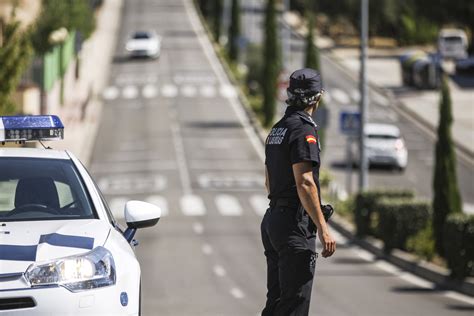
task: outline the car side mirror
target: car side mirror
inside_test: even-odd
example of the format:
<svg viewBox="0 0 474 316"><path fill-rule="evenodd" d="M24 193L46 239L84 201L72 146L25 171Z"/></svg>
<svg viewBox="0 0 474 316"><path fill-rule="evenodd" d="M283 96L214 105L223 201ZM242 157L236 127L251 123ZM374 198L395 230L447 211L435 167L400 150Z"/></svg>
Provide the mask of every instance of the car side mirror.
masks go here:
<svg viewBox="0 0 474 316"><path fill-rule="evenodd" d="M128 227L124 233L124 237L126 238L128 242L132 241L137 229L149 227L156 225L159 220L161 216L161 210L159 207L152 204L140 201L136 201L132 200L127 202L125 206L124 213L126 222Z"/></svg>

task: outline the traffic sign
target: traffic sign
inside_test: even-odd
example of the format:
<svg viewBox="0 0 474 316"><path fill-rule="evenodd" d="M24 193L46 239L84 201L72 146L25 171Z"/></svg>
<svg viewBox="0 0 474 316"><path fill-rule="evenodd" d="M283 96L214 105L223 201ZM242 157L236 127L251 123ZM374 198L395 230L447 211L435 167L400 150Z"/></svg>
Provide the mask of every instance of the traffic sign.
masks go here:
<svg viewBox="0 0 474 316"><path fill-rule="evenodd" d="M361 123L361 116L360 112L350 111L341 111L340 114L340 129L342 133L346 135L355 136L359 134Z"/></svg>

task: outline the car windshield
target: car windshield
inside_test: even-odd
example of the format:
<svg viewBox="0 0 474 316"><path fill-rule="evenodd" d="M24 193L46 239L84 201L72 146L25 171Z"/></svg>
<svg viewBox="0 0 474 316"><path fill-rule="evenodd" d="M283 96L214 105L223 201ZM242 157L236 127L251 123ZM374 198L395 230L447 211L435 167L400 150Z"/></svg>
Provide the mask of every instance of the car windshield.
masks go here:
<svg viewBox="0 0 474 316"><path fill-rule="evenodd" d="M133 39L149 39L150 37L150 35L148 33L144 32L138 32L133 35Z"/></svg>
<svg viewBox="0 0 474 316"><path fill-rule="evenodd" d="M0 221L52 220L97 218L79 174L70 160L29 158L19 158L1 157L0 162L0 205Z"/></svg>
<svg viewBox="0 0 474 316"><path fill-rule="evenodd" d="M450 44L455 44L462 43L462 41L461 37L457 36L445 36L447 37L443 37L443 41Z"/></svg>

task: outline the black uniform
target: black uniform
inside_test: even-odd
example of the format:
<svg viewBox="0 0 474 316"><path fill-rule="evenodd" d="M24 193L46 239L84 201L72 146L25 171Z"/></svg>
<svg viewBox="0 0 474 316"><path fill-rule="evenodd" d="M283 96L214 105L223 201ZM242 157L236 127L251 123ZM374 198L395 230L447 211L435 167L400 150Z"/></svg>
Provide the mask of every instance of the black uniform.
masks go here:
<svg viewBox="0 0 474 316"><path fill-rule="evenodd" d="M314 273L317 255L315 251L316 229L313 223L299 201L292 166L293 164L306 161L312 162L314 179L319 191L320 146L317 131L317 127L309 114L295 106L289 106L283 118L275 124L267 138L265 147L266 157L265 163L268 171L270 208L266 212L261 225L262 238L267 262L267 302L261 316L271 316L308 315Z"/></svg>

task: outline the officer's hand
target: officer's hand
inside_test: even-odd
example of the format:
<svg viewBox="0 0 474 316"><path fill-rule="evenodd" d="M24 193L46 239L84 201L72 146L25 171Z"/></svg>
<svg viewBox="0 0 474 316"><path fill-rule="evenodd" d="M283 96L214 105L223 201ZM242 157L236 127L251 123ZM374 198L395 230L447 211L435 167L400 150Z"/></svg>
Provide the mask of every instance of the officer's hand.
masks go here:
<svg viewBox="0 0 474 316"><path fill-rule="evenodd" d="M323 246L322 256L325 258L329 257L333 255L336 249L336 242L328 231L325 232L319 231L319 238Z"/></svg>

